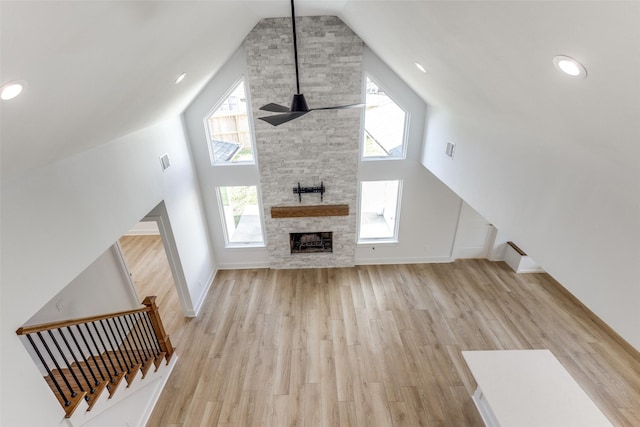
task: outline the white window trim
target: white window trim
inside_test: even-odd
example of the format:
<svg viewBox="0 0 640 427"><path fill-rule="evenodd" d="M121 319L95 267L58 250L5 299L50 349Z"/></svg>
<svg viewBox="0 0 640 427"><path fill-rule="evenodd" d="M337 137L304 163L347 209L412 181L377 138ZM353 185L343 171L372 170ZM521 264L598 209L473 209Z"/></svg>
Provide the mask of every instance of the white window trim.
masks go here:
<svg viewBox="0 0 640 427"><path fill-rule="evenodd" d="M266 247L266 242L264 218L262 204L262 197L259 185L254 185L250 184L246 185L224 185L216 186L215 190L220 218L220 224L221 224L225 242L225 249L250 248L262 248ZM224 211L224 204L221 195L221 187L234 187L236 186L255 186L257 195L259 216L261 226L262 242L230 242L228 231L226 224L226 219Z"/></svg>
<svg viewBox="0 0 640 427"><path fill-rule="evenodd" d="M360 140L360 161L391 161L406 160L411 112L400 102L397 99L384 85L379 84L379 80L374 77L372 73L366 71L363 72L362 87L362 98L365 105L361 113ZM367 78L373 81L379 88L383 89L385 93L401 110L405 112L405 116L403 132L402 149L402 156L398 157L380 156L364 156L365 137L366 99L366 85Z"/></svg>
<svg viewBox="0 0 640 427"><path fill-rule="evenodd" d="M357 244L360 245L383 244L399 244L399 233L403 186L403 180L399 178L397 179L384 179L362 180L359 181L358 203L357 222ZM378 181L398 181L398 190L396 206L394 234L392 237L370 238L361 238L360 235L361 213L362 187L363 182L375 182Z"/></svg>
<svg viewBox="0 0 640 427"><path fill-rule="evenodd" d="M206 141L210 159L210 162L213 167L241 166L250 165L258 165L257 154L255 141L254 124L251 106L251 101L250 90L244 74L241 74L217 101L211 109L204 116L203 121ZM209 118L231 94L241 82L245 83L244 84L245 97L247 106L247 117L249 130L249 134L253 156L253 161L225 162L216 161L212 148L211 139L211 130L209 126Z"/></svg>

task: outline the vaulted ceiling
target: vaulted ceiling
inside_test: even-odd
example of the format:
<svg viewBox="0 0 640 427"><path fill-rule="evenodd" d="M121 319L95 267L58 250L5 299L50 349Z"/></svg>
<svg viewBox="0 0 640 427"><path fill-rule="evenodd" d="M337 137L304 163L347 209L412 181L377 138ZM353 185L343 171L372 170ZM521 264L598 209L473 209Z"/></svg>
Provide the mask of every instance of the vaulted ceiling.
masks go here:
<svg viewBox="0 0 640 427"><path fill-rule="evenodd" d="M533 128L575 141L579 149L608 160L612 166L637 168L640 157L639 129L640 59L640 6L638 2L436 1L297 0L296 15L337 15L431 106L444 109L458 116L498 123L509 122L524 133ZM2 179L10 180L46 164L93 147L182 112L208 80L217 72L261 18L290 15L288 0L133 1L4 1L0 2L1 54L0 85L13 80L24 80L27 86L23 96L1 104ZM560 74L552 65L552 56L563 53L581 61L589 71L588 79L575 80ZM184 71L187 78L177 86L173 80ZM427 67L426 75L416 68L415 61ZM540 141L540 150L545 150L545 141Z"/></svg>

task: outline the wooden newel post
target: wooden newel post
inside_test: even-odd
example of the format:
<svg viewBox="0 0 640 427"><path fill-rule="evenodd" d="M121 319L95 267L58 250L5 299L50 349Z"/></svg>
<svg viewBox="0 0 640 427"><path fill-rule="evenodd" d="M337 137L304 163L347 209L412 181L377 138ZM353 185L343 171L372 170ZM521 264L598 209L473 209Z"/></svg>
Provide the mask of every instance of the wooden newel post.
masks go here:
<svg viewBox="0 0 640 427"><path fill-rule="evenodd" d="M166 360L169 361L174 351L174 350L169 337L166 333L159 313L158 308L155 302L157 296L147 296L142 303L144 305L150 308L149 313L153 328L157 336L161 350L166 353Z"/></svg>

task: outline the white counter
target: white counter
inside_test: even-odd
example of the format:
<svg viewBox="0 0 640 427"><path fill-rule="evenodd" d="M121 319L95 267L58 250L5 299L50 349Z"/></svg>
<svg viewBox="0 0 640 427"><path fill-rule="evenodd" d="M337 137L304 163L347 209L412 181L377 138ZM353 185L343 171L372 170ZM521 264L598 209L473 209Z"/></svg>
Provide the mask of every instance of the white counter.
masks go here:
<svg viewBox="0 0 640 427"><path fill-rule="evenodd" d="M549 350L510 350L508 351L463 351L462 353L478 385L473 398L487 426L516 427L594 427L613 426Z"/></svg>

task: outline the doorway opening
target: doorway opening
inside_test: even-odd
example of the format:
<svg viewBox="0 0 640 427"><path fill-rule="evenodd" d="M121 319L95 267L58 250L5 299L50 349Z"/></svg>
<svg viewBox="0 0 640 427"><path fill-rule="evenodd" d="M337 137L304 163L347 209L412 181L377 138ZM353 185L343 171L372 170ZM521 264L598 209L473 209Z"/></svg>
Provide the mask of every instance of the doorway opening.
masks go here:
<svg viewBox="0 0 640 427"><path fill-rule="evenodd" d="M182 317L180 303L166 253L160 234L134 234L137 230L133 229L118 240L128 269L131 280L140 302L147 296L156 295L156 299L166 331L171 335L175 317Z"/></svg>
<svg viewBox="0 0 640 427"><path fill-rule="evenodd" d="M168 219L162 202L138 223L119 239L116 245L121 257L122 265L129 280L132 294L136 296L139 304L146 296L154 295L167 333L171 336L188 318L193 316L193 309L184 278L184 274L177 258L177 251Z"/></svg>

